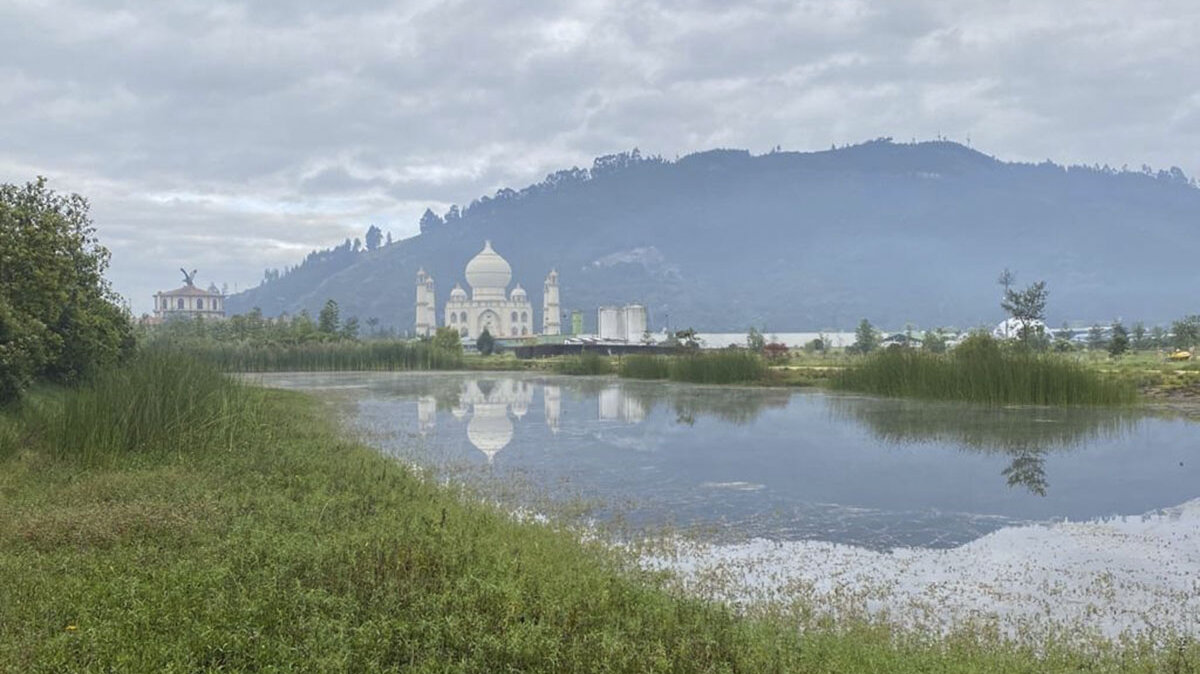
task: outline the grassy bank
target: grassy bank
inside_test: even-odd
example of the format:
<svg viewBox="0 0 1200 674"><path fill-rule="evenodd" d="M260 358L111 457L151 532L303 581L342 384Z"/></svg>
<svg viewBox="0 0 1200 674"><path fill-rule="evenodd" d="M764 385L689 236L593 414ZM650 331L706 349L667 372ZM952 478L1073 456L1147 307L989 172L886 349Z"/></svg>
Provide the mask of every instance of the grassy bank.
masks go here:
<svg viewBox="0 0 1200 674"><path fill-rule="evenodd" d="M1137 400L1137 389L1127 380L1105 375L1085 365L1055 355L1022 352L1005 349L989 338L973 338L948 354L935 354L907 349L887 349L867 357L858 364L841 371L830 380L834 388L886 396L965 401L991 404L1070 405L1112 405L1129 404Z"/></svg>
<svg viewBox="0 0 1200 674"><path fill-rule="evenodd" d="M151 355L76 392L40 392L23 406L0 415L0 670L19 672L106 671L548 671L1044 672L1065 671L1188 671L1200 658L1197 647L1087 655L1047 645L1043 656L999 643L985 633L934 642L865 625L824 626L799 633L791 615L744 619L722 607L674 595L660 587L658 578L631 569L620 553L586 542L559 526L523 524L347 440L328 420L328 410L305 396L245 388L178 354Z"/></svg>

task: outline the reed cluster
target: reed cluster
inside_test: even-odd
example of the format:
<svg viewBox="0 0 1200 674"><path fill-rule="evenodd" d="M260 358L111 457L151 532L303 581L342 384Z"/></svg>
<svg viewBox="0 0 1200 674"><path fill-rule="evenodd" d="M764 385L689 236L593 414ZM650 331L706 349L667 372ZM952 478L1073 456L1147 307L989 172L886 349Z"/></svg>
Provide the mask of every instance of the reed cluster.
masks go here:
<svg viewBox="0 0 1200 674"><path fill-rule="evenodd" d="M635 354L623 357L619 373L621 377L627 378L653 380L658 379L670 379L670 368L671 357L658 355Z"/></svg>
<svg viewBox="0 0 1200 674"><path fill-rule="evenodd" d="M887 349L867 357L858 365L843 370L831 380L833 388L885 396L965 401L989 404L1068 405L1120 405L1134 402L1138 394L1131 384L1095 371L1086 366L1056 355L1010 349L985 336L974 336L949 354L936 354L908 349Z"/></svg>
<svg viewBox="0 0 1200 674"><path fill-rule="evenodd" d="M611 359L594 352L584 352L577 356L568 356L558 361L554 365L555 371L561 374L576 375L603 375L612 374L614 370Z"/></svg>
<svg viewBox="0 0 1200 674"><path fill-rule="evenodd" d="M108 367L78 387L70 389L47 389L11 412L7 423L11 429L19 425L24 429L24 438L10 431L0 434L0 456L12 452L13 444L42 443L57 458L79 457L88 463L103 463L114 455L128 452L185 451L191 447L228 450L239 447L261 422L261 391L241 385L182 351L160 348L142 350L121 367Z"/></svg>
<svg viewBox="0 0 1200 674"><path fill-rule="evenodd" d="M622 360L620 372L621 377L641 379L668 379L672 381L706 384L728 384L761 381L767 375L767 366L759 355L745 350L723 350L714 352L669 356L633 355Z"/></svg>
<svg viewBox="0 0 1200 674"><path fill-rule="evenodd" d="M385 341L348 341L316 342L296 344L265 344L204 342L189 344L187 348L203 361L230 372L307 371L350 371L367 370L384 371L461 369L463 365L463 357L461 353L440 348L429 342Z"/></svg>

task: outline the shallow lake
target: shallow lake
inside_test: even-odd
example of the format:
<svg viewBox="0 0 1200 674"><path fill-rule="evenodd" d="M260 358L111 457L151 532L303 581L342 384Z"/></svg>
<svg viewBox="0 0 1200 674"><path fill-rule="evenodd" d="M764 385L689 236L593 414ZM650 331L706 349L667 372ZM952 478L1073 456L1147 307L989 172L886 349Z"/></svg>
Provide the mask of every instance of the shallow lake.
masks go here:
<svg viewBox="0 0 1200 674"><path fill-rule="evenodd" d="M1082 409L1006 408L893 400L778 389L698 386L601 378L494 373L284 373L253 376L268 386L318 391L335 398L347 408L351 423L382 451L501 495L514 505L544 505L549 501L592 503L591 516L643 528L669 527L699 530L712 540L728 542L760 538L782 541L825 541L875 549L957 547L1004 527L1062 520L1078 521L1150 513L1200 497L1200 455L1195 424L1127 411Z"/></svg>

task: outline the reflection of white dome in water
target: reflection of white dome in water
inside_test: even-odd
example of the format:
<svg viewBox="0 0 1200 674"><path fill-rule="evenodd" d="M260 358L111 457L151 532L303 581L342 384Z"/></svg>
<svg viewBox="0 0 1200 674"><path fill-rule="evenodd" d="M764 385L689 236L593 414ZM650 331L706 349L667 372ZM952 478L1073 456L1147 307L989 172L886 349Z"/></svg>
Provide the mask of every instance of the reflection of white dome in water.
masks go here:
<svg viewBox="0 0 1200 674"><path fill-rule="evenodd" d="M478 403L474 405L472 417L468 424L467 433L469 441L487 456L490 463L495 455L511 441L513 434L513 426L507 414L507 405L503 403Z"/></svg>
<svg viewBox="0 0 1200 674"><path fill-rule="evenodd" d="M469 261L466 267L465 275L475 297L483 295L494 295L503 297L511 280L512 272L509 263L492 249L490 241L486 241L482 251Z"/></svg>

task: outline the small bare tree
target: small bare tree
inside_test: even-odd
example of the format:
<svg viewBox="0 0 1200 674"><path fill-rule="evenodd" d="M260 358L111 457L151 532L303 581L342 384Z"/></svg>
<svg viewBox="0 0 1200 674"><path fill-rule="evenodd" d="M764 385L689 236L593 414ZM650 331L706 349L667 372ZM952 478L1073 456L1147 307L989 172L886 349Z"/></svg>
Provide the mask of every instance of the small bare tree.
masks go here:
<svg viewBox="0 0 1200 674"><path fill-rule="evenodd" d="M1045 282L1039 281L1020 291L1008 289L1001 304L1002 308L1020 325L1017 337L1025 346L1032 346L1041 335L1041 327L1044 323L1045 317L1045 309L1048 293Z"/></svg>
<svg viewBox="0 0 1200 674"><path fill-rule="evenodd" d="M1004 288L1004 297L1007 298L1011 287L1016 281L1016 274L1006 267L1001 273L996 282ZM1012 337L1008 334L1009 326L1007 320L1004 325L1005 339Z"/></svg>

